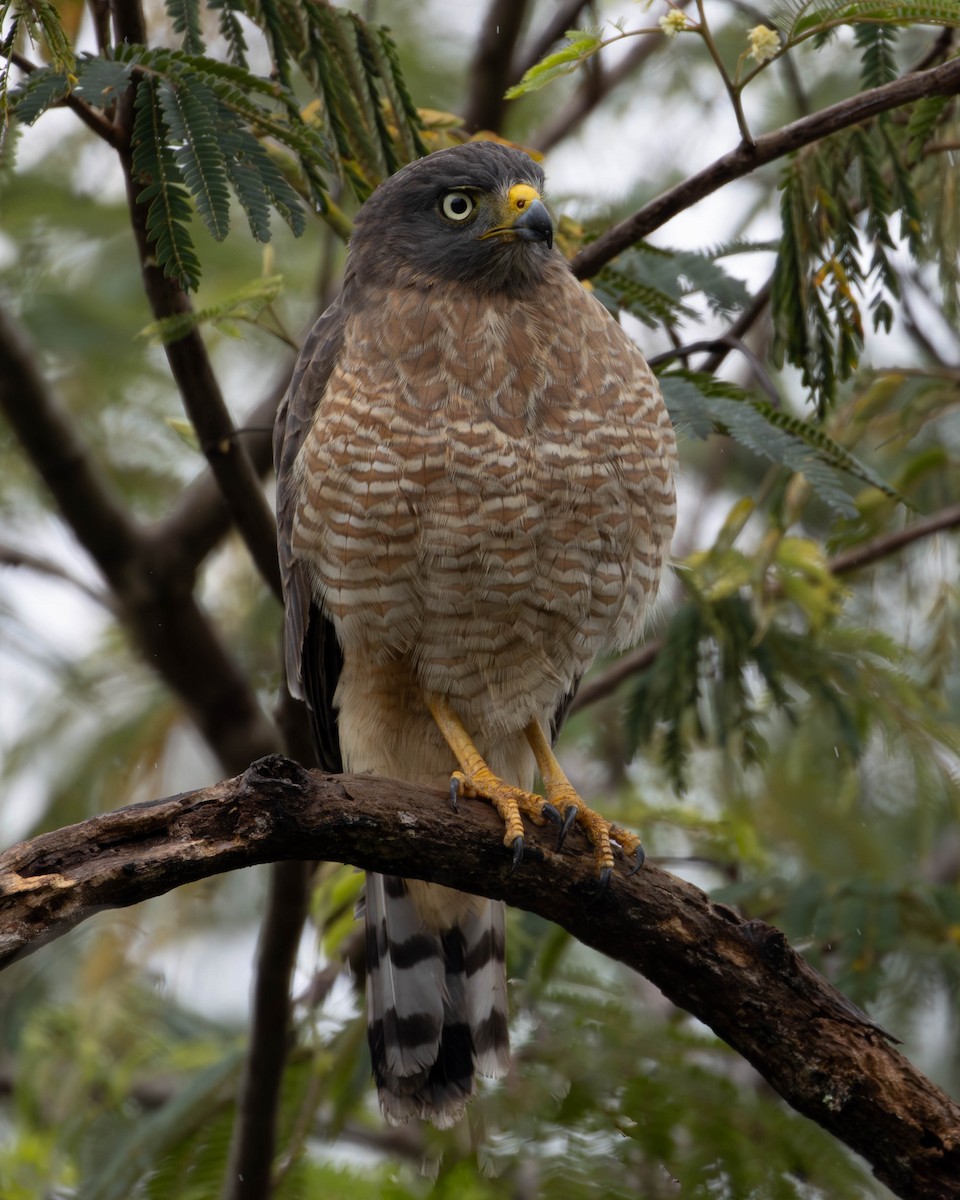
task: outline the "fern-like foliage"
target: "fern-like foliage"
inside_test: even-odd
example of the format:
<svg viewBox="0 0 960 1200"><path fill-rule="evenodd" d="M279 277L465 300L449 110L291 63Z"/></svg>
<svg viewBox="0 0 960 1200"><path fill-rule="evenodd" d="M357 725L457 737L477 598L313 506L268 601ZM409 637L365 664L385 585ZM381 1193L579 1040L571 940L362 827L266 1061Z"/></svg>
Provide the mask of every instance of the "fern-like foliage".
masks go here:
<svg viewBox="0 0 960 1200"><path fill-rule="evenodd" d="M793 155L781 178L781 218L783 234L774 274L771 304L775 330L774 353L778 365L787 360L799 368L812 400L821 416L835 400L838 384L850 376L858 364L863 342L863 305L868 305L874 327L889 330L893 317L892 302L899 297L899 280L888 253L894 245L890 229L891 218L899 216L899 232L916 258L923 254L923 216L905 154L903 133L896 133L890 121L879 119L869 127L859 126L831 137ZM862 38L865 74L883 75L888 68L889 41L875 33Z"/></svg>
<svg viewBox="0 0 960 1200"><path fill-rule="evenodd" d="M135 104L135 120L133 134L133 169L137 177L147 183L137 197L137 203L147 206L147 232L156 252L158 263L168 277L175 278L186 288L195 288L199 285L200 265L187 227L190 217L189 199L173 151L169 146L158 96L160 82L148 76L138 86Z"/></svg>
<svg viewBox="0 0 960 1200"><path fill-rule="evenodd" d="M321 213L330 213L329 176L346 177L361 198L403 163L424 153L420 119L402 77L395 47L386 29L320 1L261 0L249 6L241 0L212 0L231 60L224 63L204 54L201 0L165 0L174 31L182 35L182 49L172 50L122 44L103 56L84 55L76 62L48 0L32 0L19 8L3 45L9 50L21 27L53 45L52 65L36 70L9 96L9 108L21 123L30 123L71 94L104 109L131 86L136 87L134 165L158 262L166 274L188 289L198 286L200 269L188 227L193 207L214 238L222 240L230 229L231 197L239 201L255 239L269 241L271 212L277 212L298 236L305 228L304 198ZM262 26L272 58L275 78L265 79L250 72L240 13L252 15ZM302 113L293 91L293 71L299 67L316 87L320 98Z"/></svg>
<svg viewBox="0 0 960 1200"><path fill-rule="evenodd" d="M742 310L749 302L749 293L743 281L725 271L719 260L732 254L774 247L749 243L736 243L700 251L671 249L641 243L620 255L591 281L597 297L616 315L621 309L627 311L651 327L698 315L696 309L685 301L700 294L714 314L728 317Z"/></svg>
<svg viewBox="0 0 960 1200"><path fill-rule="evenodd" d="M166 9L175 33L182 34L181 50L192 55L199 55L204 53L205 48L201 21L200 0L164 0Z"/></svg>
<svg viewBox="0 0 960 1200"><path fill-rule="evenodd" d="M868 22L890 25L924 24L954 26L960 25L960 13L954 0L863 0L781 0L770 12L769 19L782 33L785 41L794 41L830 26Z"/></svg>
<svg viewBox="0 0 960 1200"><path fill-rule="evenodd" d="M834 648L829 637L818 640L807 631L797 632L786 620L760 621L745 596L736 593L710 597L698 591L694 580L688 578L688 591L693 597L674 613L664 634L661 651L649 667L637 677L630 695L627 726L631 753L648 744L655 746L675 786L685 789L687 762L694 746L707 742L724 748L736 741L738 754L746 765L759 760L766 745L760 724L772 708L792 718L803 697L813 697L831 713L837 750L855 761L865 744L858 715L858 660L841 637Z"/></svg>
<svg viewBox="0 0 960 1200"><path fill-rule="evenodd" d="M856 478L889 496L897 497L896 491L866 464L853 455L816 425L774 407L769 402L750 395L736 385L699 373L687 371L669 371L660 375L659 380L672 419L680 430L702 438L717 433L728 436L749 451L791 471L803 474L819 498L842 516L855 517L858 511L845 485L847 477Z"/></svg>

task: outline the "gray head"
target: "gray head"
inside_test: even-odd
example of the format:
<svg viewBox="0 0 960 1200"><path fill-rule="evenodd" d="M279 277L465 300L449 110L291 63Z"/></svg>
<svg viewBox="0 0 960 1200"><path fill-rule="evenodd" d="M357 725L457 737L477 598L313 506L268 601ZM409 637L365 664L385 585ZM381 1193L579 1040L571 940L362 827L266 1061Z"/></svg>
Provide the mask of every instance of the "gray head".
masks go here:
<svg viewBox="0 0 960 1200"><path fill-rule="evenodd" d="M541 278L552 257L552 223L541 198L545 179L541 168L522 151L491 142L471 142L435 153L408 165L378 187L358 212L350 245L349 272L359 284L412 284L453 281L485 291L520 289Z"/></svg>

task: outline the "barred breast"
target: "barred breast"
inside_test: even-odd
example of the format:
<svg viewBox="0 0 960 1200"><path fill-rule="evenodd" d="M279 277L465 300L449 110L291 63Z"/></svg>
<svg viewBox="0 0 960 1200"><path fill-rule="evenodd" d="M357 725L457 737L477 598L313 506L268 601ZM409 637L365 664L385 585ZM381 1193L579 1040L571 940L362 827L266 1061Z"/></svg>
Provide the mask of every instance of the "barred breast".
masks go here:
<svg viewBox="0 0 960 1200"><path fill-rule="evenodd" d="M455 287L406 289L364 298L363 311L349 318L345 352L333 372L295 466L304 501L292 533L294 552L306 562L325 612L335 623L348 662L360 658L399 673L414 708L427 696L446 697L470 730L490 736L514 732L553 707L602 649L628 647L639 638L648 601L657 590L674 524L674 435L655 380L642 357L615 321L559 261L535 292L503 301L494 312L488 299ZM573 305L580 319L572 324L558 317Z"/></svg>

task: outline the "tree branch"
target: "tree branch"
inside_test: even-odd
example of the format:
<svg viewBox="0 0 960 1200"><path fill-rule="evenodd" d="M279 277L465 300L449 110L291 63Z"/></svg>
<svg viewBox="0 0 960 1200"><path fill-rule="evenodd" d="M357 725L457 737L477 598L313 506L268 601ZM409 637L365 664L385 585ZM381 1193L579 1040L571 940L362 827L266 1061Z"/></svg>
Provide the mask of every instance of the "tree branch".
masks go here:
<svg viewBox="0 0 960 1200"><path fill-rule="evenodd" d="M591 0L567 0L560 4L544 26L514 58L510 68L508 78L510 84L518 82L529 69L538 63L577 21L582 10L588 6Z"/></svg>
<svg viewBox="0 0 960 1200"><path fill-rule="evenodd" d="M888 84L866 91L792 123L777 131L758 137L752 145L742 144L693 176L665 192L632 215L611 228L577 254L571 265L578 278L589 278L618 254L662 225L671 218L735 179L745 176L759 167L838 131L924 97L955 94L960 91L960 59L954 59L938 67L906 75Z"/></svg>
<svg viewBox="0 0 960 1200"><path fill-rule="evenodd" d="M888 1037L797 955L776 929L717 904L692 885L649 865L631 880L619 872L609 892L597 896L592 855L584 845L555 850L555 833L530 828L527 861L513 874L496 813L483 803L464 802L454 817L445 794L398 782L359 776L325 776L276 756L256 762L243 775L208 788L121 809L19 844L0 856L0 965L14 961L103 909L129 905L219 872L276 860L315 857L437 882L501 899L557 922L582 941L641 972L677 1004L707 1024L751 1063L788 1102L868 1159L877 1178L907 1200L948 1200L960 1176L960 1108L891 1046Z"/></svg>
<svg viewBox="0 0 960 1200"><path fill-rule="evenodd" d="M226 770L241 770L255 755L280 750L280 742L244 678L192 594L193 573L175 574L123 508L93 459L74 422L36 369L36 353L8 316L0 308L0 406L44 483L50 490L66 523L106 577L116 598L119 618L137 643L145 659L168 683Z"/></svg>
<svg viewBox="0 0 960 1200"><path fill-rule="evenodd" d="M464 112L464 128L470 134L482 129L497 131L502 127L506 103L504 93L508 85L512 57L527 11L529 0L492 0L479 35L469 73L469 90Z"/></svg>
<svg viewBox="0 0 960 1200"><path fill-rule="evenodd" d="M115 149L119 147L119 133L112 121L102 112L71 92L61 101L52 107L65 107L71 110L99 137ZM10 51L9 61L27 76L37 69L37 65L18 51Z"/></svg>
<svg viewBox="0 0 960 1200"><path fill-rule="evenodd" d="M278 599L283 600L276 546L276 527L274 518L244 444L239 439L199 330L195 328L176 340L164 343L164 350L187 413L234 522L264 580ZM119 105L118 124L127 136L118 153L126 184L129 211L140 262L145 293L155 320L192 311L189 297L174 281L166 278L153 253L146 226L147 208L135 199L141 189L133 174L132 155L129 147L134 89L130 88Z"/></svg>

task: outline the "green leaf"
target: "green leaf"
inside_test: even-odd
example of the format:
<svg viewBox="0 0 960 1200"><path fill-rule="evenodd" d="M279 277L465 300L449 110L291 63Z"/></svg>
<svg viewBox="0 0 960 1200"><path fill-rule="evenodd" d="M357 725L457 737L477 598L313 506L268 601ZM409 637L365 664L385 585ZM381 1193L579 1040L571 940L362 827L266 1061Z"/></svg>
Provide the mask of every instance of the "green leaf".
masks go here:
<svg viewBox="0 0 960 1200"><path fill-rule="evenodd" d="M199 0L163 0L175 33L183 34L182 48L187 54L198 55L203 54L204 46Z"/></svg>
<svg viewBox="0 0 960 1200"><path fill-rule="evenodd" d="M64 72L51 67L32 71L27 80L10 94L9 100L11 108L17 120L23 124L30 125L46 110L63 99L70 91L70 81Z"/></svg>
<svg viewBox="0 0 960 1200"><path fill-rule="evenodd" d="M566 33L568 44L562 49L546 56L526 71L520 81L505 92L505 99L515 99L541 88L556 79L577 70L583 62L598 52L603 44L599 29L585 30L571 30Z"/></svg>
<svg viewBox="0 0 960 1200"><path fill-rule="evenodd" d="M199 285L200 267L187 227L192 212L176 160L167 143L168 135L158 97L159 84L148 76L138 86L135 101L135 117L132 141L134 177L147 184L137 197L137 202L148 206L146 223L148 237L154 248L159 266L167 277L175 279L187 290L195 289Z"/></svg>
<svg viewBox="0 0 960 1200"><path fill-rule="evenodd" d="M100 1170L85 1183L80 1193L82 1200L128 1200L141 1180L152 1172L154 1165L163 1159L166 1151L176 1147L215 1111L217 1103L228 1101L232 1095L230 1083L242 1063L243 1051L239 1049L228 1053L222 1060L199 1072L156 1112L141 1115L131 1123L103 1158Z"/></svg>
<svg viewBox="0 0 960 1200"><path fill-rule="evenodd" d="M104 108L115 101L129 86L132 69L132 64L85 54L79 61L77 67L78 81L74 88L74 92L94 107Z"/></svg>
<svg viewBox="0 0 960 1200"><path fill-rule="evenodd" d="M178 86L164 79L159 86L160 103L171 136L176 146L175 157L184 179L196 201L198 210L213 237L221 242L229 231L229 193L223 147L217 135L215 116L218 106L215 94L200 80Z"/></svg>
<svg viewBox="0 0 960 1200"><path fill-rule="evenodd" d="M817 426L773 407L769 402L749 396L736 387L701 374L685 371L670 371L660 375L659 380L671 417L680 429L687 429L696 436L706 437L711 431L729 436L755 454L805 476L820 499L846 517L855 517L859 512L837 475L842 472L881 490L886 496L901 499L895 489L867 465L849 452Z"/></svg>
<svg viewBox="0 0 960 1200"><path fill-rule="evenodd" d="M954 0L900 0L894 2L879 0L784 0L773 8L768 18L783 32L785 40L795 40L809 36L821 27L870 21L894 25L929 24L960 27L960 13Z"/></svg>
<svg viewBox="0 0 960 1200"><path fill-rule="evenodd" d="M933 132L943 117L947 108L955 103L955 97L948 96L923 97L911 107L907 130L908 154L910 159L915 160L920 157Z"/></svg>
<svg viewBox="0 0 960 1200"><path fill-rule="evenodd" d="M149 324L141 331L140 336L166 344L178 340L204 324L223 325L239 322L254 323L263 309L280 295L283 287L283 277L279 275L270 275L255 280L229 295L218 304L171 315ZM172 419L167 422L180 434L180 427Z"/></svg>

